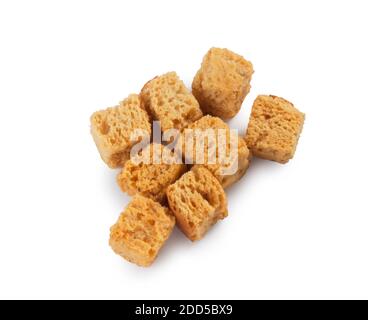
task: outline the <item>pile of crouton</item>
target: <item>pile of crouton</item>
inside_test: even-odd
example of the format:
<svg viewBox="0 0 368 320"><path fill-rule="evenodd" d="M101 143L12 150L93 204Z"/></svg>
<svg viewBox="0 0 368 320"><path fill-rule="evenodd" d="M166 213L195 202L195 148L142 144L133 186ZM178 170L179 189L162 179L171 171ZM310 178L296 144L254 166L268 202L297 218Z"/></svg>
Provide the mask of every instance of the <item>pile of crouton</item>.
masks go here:
<svg viewBox="0 0 368 320"><path fill-rule="evenodd" d="M294 155L305 117L303 113L297 110L291 102L273 95L259 95L253 104L245 136L236 135L225 121L234 117L239 111L246 96L250 92L253 64L228 49L211 48L204 57L201 66L192 82L192 92L187 88L175 72L170 72L154 78L146 83L139 94L131 94L116 106L95 112L91 117L91 133L103 161L111 168L122 168L117 177L117 182L121 190L133 197L110 231L110 245L113 250L127 260L141 266L148 266L152 264L176 224L191 241L201 240L212 225L228 216L226 189L243 177L249 167L252 156L283 163L288 162ZM220 144L217 138L212 144L207 140L201 145L204 155L198 156L199 144L193 132L208 129L215 133L220 131L224 132L226 139ZM162 134L175 128L177 135L167 143L158 143L151 140L153 121L159 121ZM135 154L131 153L137 145L137 140L131 139L138 130L144 134L146 143L142 145L142 137L138 141L143 147ZM235 144L235 156L219 158L220 151L228 151ZM149 161L137 161L138 154ZM209 158L210 153L215 156L216 162ZM222 170L233 166L235 170ZM172 151L173 144L179 153ZM188 148L188 140L193 142Z"/></svg>

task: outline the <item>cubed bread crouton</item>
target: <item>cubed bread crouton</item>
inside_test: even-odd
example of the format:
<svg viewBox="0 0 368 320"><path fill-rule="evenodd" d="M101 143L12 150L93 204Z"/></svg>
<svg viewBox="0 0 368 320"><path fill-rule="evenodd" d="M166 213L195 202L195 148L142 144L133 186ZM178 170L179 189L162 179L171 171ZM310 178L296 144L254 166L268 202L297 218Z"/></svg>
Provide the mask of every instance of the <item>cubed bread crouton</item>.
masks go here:
<svg viewBox="0 0 368 320"><path fill-rule="evenodd" d="M186 170L186 164L172 162L173 153L167 148L160 144L152 143L142 151L141 159L137 159L134 157L126 162L121 172L117 177L118 184L123 192L126 192L130 195L139 194L159 202L165 202L166 198L166 190L168 186L176 181Z"/></svg>
<svg viewBox="0 0 368 320"><path fill-rule="evenodd" d="M169 206L176 217L178 225L186 236L193 241L201 239L212 225L216 223L219 219L224 219L227 215L227 200L226 195L222 187L216 178L212 175L210 171L203 167L197 167L186 173L172 185L168 187L167 194Z"/></svg>
<svg viewBox="0 0 368 320"><path fill-rule="evenodd" d="M140 266L148 266L152 264L161 248L170 235L175 225L175 218L172 214L169 209L150 199L138 195L133 198L119 218L116 224L111 227L110 232L110 238L109 243L114 252L127 260Z"/></svg>
<svg viewBox="0 0 368 320"><path fill-rule="evenodd" d="M253 68L252 64L241 56L232 52L227 49L211 48L204 57L201 66L194 79L192 85L192 90L193 94L197 99L204 113L207 113L225 119L233 118L239 111L244 99L250 90L250 83L253 72Z"/></svg>
<svg viewBox="0 0 368 320"><path fill-rule="evenodd" d="M250 159L250 153L245 143L244 139L239 136L235 130L231 132L228 125L220 118L207 115L188 126L181 134L178 141L179 147L187 162L199 166L205 166L216 177L225 189L240 179L245 173L249 165Z"/></svg>
<svg viewBox="0 0 368 320"><path fill-rule="evenodd" d="M170 72L154 78L145 84L141 92L141 96L147 111L153 119L161 122L161 127L162 131L174 128L179 130L185 127L202 116L202 112L197 101L179 78L175 72Z"/></svg>
<svg viewBox="0 0 368 320"><path fill-rule="evenodd" d="M270 95L261 95L256 98L253 105L245 138L247 145L255 156L266 159L275 161L281 163L285 163L292 158L295 152L299 137L303 126L305 115L294 107L292 103L282 98Z"/></svg>
<svg viewBox="0 0 368 320"><path fill-rule="evenodd" d="M149 137L151 133L151 126L148 114L141 105L141 101L138 95L132 94L117 106L108 108L94 113L91 117L91 132L102 159L111 168L115 168L123 166L130 156L130 150L137 141L131 141L131 135L136 128L144 131Z"/></svg>

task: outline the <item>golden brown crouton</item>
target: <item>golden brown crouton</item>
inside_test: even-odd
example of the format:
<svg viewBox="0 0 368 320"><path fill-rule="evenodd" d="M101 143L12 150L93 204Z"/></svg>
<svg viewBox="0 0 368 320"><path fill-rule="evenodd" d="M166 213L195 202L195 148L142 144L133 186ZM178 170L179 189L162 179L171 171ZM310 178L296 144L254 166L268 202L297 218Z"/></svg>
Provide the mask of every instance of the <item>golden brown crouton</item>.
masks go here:
<svg viewBox="0 0 368 320"><path fill-rule="evenodd" d="M133 198L119 218L116 224L111 227L110 238L109 242L111 247L116 254L120 255L127 260L141 266L148 266L152 264L160 249L171 234L175 224L175 219L170 210L162 206L158 203L150 199L138 195Z"/></svg>
<svg viewBox="0 0 368 320"><path fill-rule="evenodd" d="M206 167L220 182L223 188L227 188L241 178L245 173L249 165L250 159L250 153L243 139L234 131L231 135L229 126L219 118L207 115L188 126L181 134L178 143L186 160L196 166L200 165ZM186 148L185 140L194 141ZM206 135L206 133L213 134L214 139ZM220 157L222 151L224 156ZM201 131L204 135L200 136ZM233 147L230 146L233 142ZM223 136L221 139L221 133Z"/></svg>
<svg viewBox="0 0 368 320"><path fill-rule="evenodd" d="M179 130L185 127L202 116L202 112L197 101L179 78L175 72L170 72L154 78L145 84L141 92L141 97L148 112L154 120L160 121L162 131L174 128Z"/></svg>
<svg viewBox="0 0 368 320"><path fill-rule="evenodd" d="M225 119L233 118L239 111L244 99L250 90L250 83L253 72L253 68L252 64L241 56L232 52L227 49L211 48L203 59L201 66L194 79L192 85L192 90L193 94L197 99L204 113L207 113Z"/></svg>
<svg viewBox="0 0 368 320"><path fill-rule="evenodd" d="M132 195L139 194L159 202L165 202L166 198L166 190L168 186L176 181L186 170L186 165L178 163L171 163L163 151L171 152L161 144L153 143L146 147L142 152L142 157L144 157L144 153L148 153L146 159L145 163L141 162L138 163L134 158L127 161L121 172L117 177L117 181L122 191Z"/></svg>
<svg viewBox="0 0 368 320"><path fill-rule="evenodd" d="M176 217L178 225L186 236L193 241L201 239L212 225L216 223L219 219L224 219L227 215L227 200L226 195L222 187L216 178L212 175L210 171L203 167L197 167L186 173L172 185L167 188L167 195L170 208Z"/></svg>
<svg viewBox="0 0 368 320"><path fill-rule="evenodd" d="M255 99L252 109L245 139L247 145L255 156L266 159L276 161L280 163L285 163L293 157L304 122L305 115L294 107L292 103L280 97L261 95Z"/></svg>
<svg viewBox="0 0 368 320"><path fill-rule="evenodd" d="M91 132L102 159L110 168L114 168L123 166L130 156L130 151L135 142L136 141L131 141L131 135L135 129L141 129L149 136L151 133L151 126L148 115L142 106L138 95L132 94L117 106L109 108L105 110L95 112L91 117Z"/></svg>

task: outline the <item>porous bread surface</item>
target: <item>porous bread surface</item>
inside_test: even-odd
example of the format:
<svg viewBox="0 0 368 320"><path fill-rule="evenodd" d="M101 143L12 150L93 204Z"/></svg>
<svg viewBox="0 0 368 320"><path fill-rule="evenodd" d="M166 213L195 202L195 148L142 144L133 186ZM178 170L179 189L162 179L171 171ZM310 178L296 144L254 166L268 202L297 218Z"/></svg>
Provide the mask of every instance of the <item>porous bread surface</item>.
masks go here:
<svg viewBox="0 0 368 320"><path fill-rule="evenodd" d="M141 162L137 163L134 158L129 160L125 163L124 167L117 177L118 184L123 192L126 192L130 195L139 194L152 199L158 202L165 202L166 198L166 190L168 186L176 181L186 170L186 165L179 163L170 163L164 151L172 153L161 144L152 143L141 152L148 153L148 163Z"/></svg>
<svg viewBox="0 0 368 320"><path fill-rule="evenodd" d="M197 166L204 166L219 180L224 189L238 181L245 173L249 165L251 155L243 138L238 135L231 135L229 126L222 119L210 115L206 115L184 129L179 138L178 143L185 158L193 164ZM196 133L196 129L205 133L207 129L212 129L215 136L215 145L213 148L210 139L204 139L203 158L197 153L197 144L199 144L199 137ZM226 133L225 148L223 146L220 142L219 136L217 136L222 133ZM194 142L193 143L192 147L186 148L185 142L187 138ZM231 150L231 143L232 141L237 148L235 152ZM220 151L226 152L226 156L221 158L220 156ZM215 163L208 157L214 154ZM234 166L233 174L229 170L223 171L225 169L229 169ZM237 141L232 140L237 138ZM201 148L198 149L200 152Z"/></svg>
<svg viewBox="0 0 368 320"><path fill-rule="evenodd" d="M219 219L224 219L227 215L227 200L225 192L217 179L212 175L210 171L203 167L197 167L186 173L178 180L167 189L167 194L169 206L176 217L178 225L186 236L193 241L201 239L212 225L216 223Z"/></svg>
<svg viewBox="0 0 368 320"><path fill-rule="evenodd" d="M110 228L110 238L109 243L114 252L127 260L140 266L150 266L155 259L160 249L171 234L175 224L175 218L172 214L169 209L150 199L138 195L133 198L119 218L117 222Z"/></svg>
<svg viewBox="0 0 368 320"><path fill-rule="evenodd" d="M233 118L239 111L244 99L251 89L250 83L253 72L253 68L252 63L246 60L241 56L227 49L215 48L211 48L204 57L202 62L201 67L195 76L192 85L192 93L197 99L204 113L207 113L225 119Z"/></svg>
<svg viewBox="0 0 368 320"><path fill-rule="evenodd" d="M151 134L151 126L148 114L141 105L140 95L132 94L117 106L108 108L107 109L95 112L91 117L91 132L102 159L111 168L121 167L129 158L131 148L135 142L130 140L131 136L135 129L141 129L149 135Z"/></svg>
<svg viewBox="0 0 368 320"><path fill-rule="evenodd" d="M161 122L161 127L162 131L174 128L179 130L185 127L189 124L198 119L203 115L198 103L195 98L180 79L175 72L170 72L154 78L145 84L141 92L141 96L147 111L148 111L153 119Z"/></svg>
<svg viewBox="0 0 368 320"><path fill-rule="evenodd" d="M294 156L299 137L304 123L305 115L294 107L292 103L282 98L271 95L261 95L256 98L253 105L245 138L247 145L255 156L270 160L276 161L280 163L285 163Z"/></svg>

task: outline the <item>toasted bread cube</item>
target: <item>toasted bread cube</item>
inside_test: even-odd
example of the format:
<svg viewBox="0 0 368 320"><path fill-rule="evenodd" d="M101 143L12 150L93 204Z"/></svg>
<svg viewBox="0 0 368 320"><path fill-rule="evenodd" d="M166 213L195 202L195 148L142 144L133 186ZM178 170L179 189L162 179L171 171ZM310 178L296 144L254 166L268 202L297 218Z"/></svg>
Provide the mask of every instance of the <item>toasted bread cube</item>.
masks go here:
<svg viewBox="0 0 368 320"><path fill-rule="evenodd" d="M251 89L250 83L253 72L253 68L252 64L241 56L232 52L227 49L211 48L204 57L201 66L194 79L192 85L192 90L193 94L197 99L204 113L210 114L225 119L233 118L239 111L244 99Z"/></svg>
<svg viewBox="0 0 368 320"><path fill-rule="evenodd" d="M176 217L178 225L183 232L190 240L195 241L201 239L212 225L214 225L220 219L227 217L227 200L226 195L222 187L216 178L212 175L210 171L203 167L197 167L186 173L172 185L168 187L167 194L169 206Z"/></svg>
<svg viewBox="0 0 368 320"><path fill-rule="evenodd" d="M91 117L91 132L102 159L111 168L115 168L123 166L126 161L130 158L130 150L137 141L131 141L131 134L137 129L143 130L149 137L151 133L151 126L148 114L141 105L141 101L138 95L132 94L117 106L108 108L94 113Z"/></svg>
<svg viewBox="0 0 368 320"><path fill-rule="evenodd" d="M110 232L110 239L109 243L114 252L127 260L140 266L148 266L152 264L161 248L170 235L175 225L175 218L172 214L169 209L150 199L138 195L133 198L119 218L116 224L111 227Z"/></svg>
<svg viewBox="0 0 368 320"><path fill-rule="evenodd" d="M175 72L170 72L154 78L145 84L141 92L141 96L147 111L153 119L161 122L161 127L162 131L175 128L179 130L185 127L189 124L198 119L203 115L198 103L194 96L190 92L179 78Z"/></svg>
<svg viewBox="0 0 368 320"><path fill-rule="evenodd" d="M270 95L259 95L254 102L251 113L245 139L247 145L255 156L266 159L275 161L281 163L285 163L292 158L295 152L299 137L304 123L305 115L294 107L292 103L282 98Z"/></svg>
<svg viewBox="0 0 368 320"><path fill-rule="evenodd" d="M224 189L238 181L245 173L249 166L251 155L244 140L235 131L231 134L229 126L220 118L207 115L188 126L181 134L178 141L180 148L185 159L196 166L205 166L219 181ZM185 141L192 141L187 148ZM206 136L206 133L215 135L214 137ZM220 156L222 151L224 156ZM221 134L225 136L221 138Z"/></svg>
<svg viewBox="0 0 368 320"><path fill-rule="evenodd" d="M126 192L130 195L138 194L162 203L166 201L166 191L167 187L176 181L186 170L186 165L174 162L171 161L172 152L161 144L153 143L145 148L142 152L142 159L138 159L132 158L126 162L123 169L117 177L118 184L123 192ZM167 156L164 151L168 152Z"/></svg>

